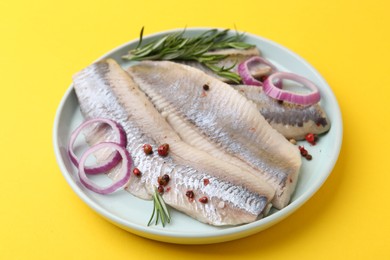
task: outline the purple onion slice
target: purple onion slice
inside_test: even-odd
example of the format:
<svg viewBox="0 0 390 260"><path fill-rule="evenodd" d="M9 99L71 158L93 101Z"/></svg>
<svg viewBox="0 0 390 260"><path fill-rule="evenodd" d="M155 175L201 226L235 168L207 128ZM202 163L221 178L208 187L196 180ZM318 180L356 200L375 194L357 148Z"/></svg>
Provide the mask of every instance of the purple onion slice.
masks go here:
<svg viewBox="0 0 390 260"><path fill-rule="evenodd" d="M100 123L109 125L113 130L117 136L117 140L116 142L119 146L126 147L127 143L127 140L125 132L121 125L111 120L103 118L93 118L84 122L78 127L73 131L68 144L68 154L72 163L77 167L79 166L79 162L77 157L74 152L73 149L74 144L79 134L83 131L85 127L89 126L95 123ZM108 171L116 166L122 159L121 155L116 151L111 158L100 164L96 165L92 167L92 166L85 167L85 173L90 174L97 174Z"/></svg>
<svg viewBox="0 0 390 260"><path fill-rule="evenodd" d="M78 171L80 180L83 185L87 188L97 193L102 194L107 194L112 193L121 188L125 186L128 182L130 178L131 174L132 160L130 155L126 148L116 143L110 142L103 142L95 145L91 147L81 156L78 167ZM108 148L116 150L119 154L121 158L122 164L119 173L116 178L109 186L105 187L101 187L90 180L87 176L85 170L85 163L88 157L95 152L104 148Z"/></svg>

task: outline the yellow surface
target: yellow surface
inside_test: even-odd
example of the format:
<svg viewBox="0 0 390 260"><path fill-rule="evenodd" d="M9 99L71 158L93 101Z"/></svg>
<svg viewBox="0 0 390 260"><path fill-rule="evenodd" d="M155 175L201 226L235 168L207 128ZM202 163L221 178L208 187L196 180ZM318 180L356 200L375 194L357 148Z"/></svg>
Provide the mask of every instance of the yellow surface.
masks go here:
<svg viewBox="0 0 390 260"><path fill-rule="evenodd" d="M317 1L306 0L252 1L138 1L122 0L100 1L60 1L38 0L34 1L2 0L0 4L0 72L1 85L0 104L1 117L0 140L1 155L0 214L0 259L262 259L390 259L390 190L389 143L390 55L390 6L388 1L349 1L339 0ZM151 241L124 231L98 216L76 196L65 181L56 163L52 145L52 126L57 107L70 82L73 74L113 48L137 37L141 26L146 26L146 34L173 28L207 26L239 29L266 37L287 47L307 60L324 76L337 97L343 114L344 126L344 140L339 160L330 177L316 195L290 217L265 231L238 241L206 246L181 246Z"/></svg>

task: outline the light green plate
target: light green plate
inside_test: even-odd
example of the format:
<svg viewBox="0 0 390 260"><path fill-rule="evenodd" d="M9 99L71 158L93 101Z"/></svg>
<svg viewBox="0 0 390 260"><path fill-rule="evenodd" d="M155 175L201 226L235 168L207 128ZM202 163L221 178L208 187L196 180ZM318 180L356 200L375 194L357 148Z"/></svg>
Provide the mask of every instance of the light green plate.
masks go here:
<svg viewBox="0 0 390 260"><path fill-rule="evenodd" d="M332 125L330 131L324 135L316 146L310 147L310 153L314 156L312 161L303 160L299 181L290 205L279 211L273 211L267 217L249 224L231 227L215 227L201 223L171 208L172 222L164 228L160 226L146 226L152 211L153 205L151 201L145 201L137 198L124 191L120 191L109 195L100 195L86 189L80 182L76 174L76 169L69 160L66 149L70 134L82 121L77 98L71 85L65 94L58 108L53 129L53 140L56 157L61 171L69 185L80 198L90 207L100 215L109 221L130 232L151 239L167 242L185 244L204 244L222 242L241 238L261 231L281 221L299 208L320 188L331 172L338 158L342 142L342 119L338 103L331 89L319 73L309 64L297 55L280 45L258 36L247 34L245 40L249 43L256 44L261 51L263 56L267 58L281 70L295 73L306 77L318 85L322 97L321 104L329 116ZM113 58L124 67L128 67L130 63L122 61L121 56L137 45L138 40L134 40L115 49L100 58ZM144 37L144 43L168 33L182 31L181 28ZM198 34L210 28L186 28L186 35Z"/></svg>

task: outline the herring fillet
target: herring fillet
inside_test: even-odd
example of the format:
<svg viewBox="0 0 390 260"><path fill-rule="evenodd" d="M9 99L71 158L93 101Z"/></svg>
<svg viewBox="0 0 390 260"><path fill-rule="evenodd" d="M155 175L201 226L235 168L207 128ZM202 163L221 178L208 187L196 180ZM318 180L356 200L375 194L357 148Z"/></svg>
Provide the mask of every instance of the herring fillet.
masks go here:
<svg viewBox="0 0 390 260"><path fill-rule="evenodd" d="M185 142L229 163L234 164L248 171L257 174L259 178L270 183L276 191L272 204L279 210L288 204L295 189L301 164L301 158L298 148L291 144L279 133L271 127L258 111L255 105L228 85L212 77L197 69L188 66L167 61L143 61L127 69L133 79L147 95L158 110L167 120Z"/></svg>
<svg viewBox="0 0 390 260"><path fill-rule="evenodd" d="M259 183L254 176L245 174L237 167L233 165L228 165L184 143L168 124L134 83L129 76L114 60L108 59L93 64L76 74L73 78L75 91L79 101L81 111L85 118L91 118L102 117L114 120L122 125L126 133L128 140L127 148L132 156L135 165L142 173L141 177L132 176L126 189L135 196L145 199L150 199L157 186L157 178L165 174L169 175L171 179L163 195L164 202L202 222L214 225L234 225L251 222L264 215L274 194L273 189L266 183ZM151 144L154 151L156 151L159 144L166 143L170 144L170 154L166 157L159 156L156 152L151 155L146 155L143 150L143 144ZM186 195L187 190L193 190L196 199L190 200ZM207 196L210 201L206 204L201 203L198 199L203 196ZM210 182L206 185L203 180L206 179Z"/></svg>
<svg viewBox="0 0 390 260"><path fill-rule="evenodd" d="M231 87L237 90L247 98L255 103L259 111L270 124L270 125L284 136L289 139L303 140L308 133L317 134L321 134L327 132L330 128L330 122L325 112L318 103L310 106L303 106L291 104L285 102L281 103L266 95L262 89L262 87L243 85L231 85Z"/></svg>

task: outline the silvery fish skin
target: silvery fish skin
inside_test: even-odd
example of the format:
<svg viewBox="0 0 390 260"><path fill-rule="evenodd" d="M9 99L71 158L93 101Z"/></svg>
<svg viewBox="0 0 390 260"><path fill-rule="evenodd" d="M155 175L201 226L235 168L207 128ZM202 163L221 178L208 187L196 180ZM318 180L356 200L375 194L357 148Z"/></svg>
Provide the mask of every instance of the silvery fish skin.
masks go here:
<svg viewBox="0 0 390 260"><path fill-rule="evenodd" d="M237 66L242 62L254 56L260 56L261 54L257 47L253 47L248 49L233 49L235 48L228 49L224 49L207 52L207 54L214 55L225 55L227 57L213 64L218 67L230 68L232 67L231 71L237 73ZM187 65L201 70L207 74L216 78L224 82L231 83L231 80L220 76L207 67L200 63L195 61L177 61L178 63ZM264 75L263 71L256 68L251 68L251 73L255 78L259 78Z"/></svg>
<svg viewBox="0 0 390 260"><path fill-rule="evenodd" d="M150 200L157 186L158 177L167 174L171 177L162 197L167 204L202 222L214 225L234 225L251 222L265 214L269 207L269 203L275 193L268 184L256 182L256 178L249 174L245 174L237 167L218 160L184 143L153 106L143 92L141 92L128 75L114 60L109 59L95 63L78 73L73 78L75 91L79 101L81 111L86 118L96 118L100 117L112 119L122 125L126 133L128 140L127 148L133 158L134 164L142 173L141 177L132 176L126 189L135 196ZM158 156L157 151L158 146L163 143L168 143L171 151L167 157ZM142 146L146 143L150 144L155 152L149 156L145 154ZM100 131L95 139L107 138L110 133ZM186 196L186 192L192 190L196 198L190 199ZM204 196L208 197L208 204L201 203L198 199ZM208 183L203 180L207 179Z"/></svg>
<svg viewBox="0 0 390 260"><path fill-rule="evenodd" d="M127 71L138 85L147 95L158 110L185 142L210 154L217 158L233 164L257 175L260 180L270 183L276 191L272 204L277 208L283 208L288 204L295 189L301 164L301 158L298 148L293 145L284 137L270 126L258 111L255 105L228 85L192 67L167 61L144 61L130 67Z"/></svg>
<svg viewBox="0 0 390 260"><path fill-rule="evenodd" d="M331 125L326 113L318 103L308 106L302 106L285 102L280 102L266 95L261 87L244 85L230 85L237 90L247 98L255 103L259 111L270 124L274 128L288 139L303 140L308 133L319 134L325 133L329 130Z"/></svg>

